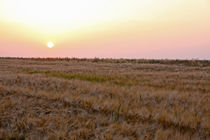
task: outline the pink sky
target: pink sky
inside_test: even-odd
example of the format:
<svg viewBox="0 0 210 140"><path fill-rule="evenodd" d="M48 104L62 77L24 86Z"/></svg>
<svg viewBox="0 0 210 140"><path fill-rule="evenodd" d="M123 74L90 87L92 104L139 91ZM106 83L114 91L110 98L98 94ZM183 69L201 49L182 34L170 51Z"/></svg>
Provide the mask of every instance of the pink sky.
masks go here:
<svg viewBox="0 0 210 140"><path fill-rule="evenodd" d="M175 0L172 2L165 2L162 0L142 0L142 2L135 0L129 2L116 0L113 4L112 1L102 1L103 5L94 0L91 0L90 6L82 7L80 3L70 3L76 8L71 11L67 11L58 13L55 9L60 4L60 8L64 9L68 2L63 0L59 1L53 5L49 3L43 6L49 6L49 11L54 14L44 13L46 7L38 13L29 6L41 8L41 1L30 5L25 0L19 5L13 1L0 0L0 15L0 57L76 57L131 58L152 58L185 59L210 59L210 2L207 0L202 0L198 1L194 0ZM46 43L51 40L55 45L52 49L47 48ZM109 10L103 9L104 6L108 6ZM81 12L80 8L87 9ZM70 16L68 12L72 13Z"/></svg>

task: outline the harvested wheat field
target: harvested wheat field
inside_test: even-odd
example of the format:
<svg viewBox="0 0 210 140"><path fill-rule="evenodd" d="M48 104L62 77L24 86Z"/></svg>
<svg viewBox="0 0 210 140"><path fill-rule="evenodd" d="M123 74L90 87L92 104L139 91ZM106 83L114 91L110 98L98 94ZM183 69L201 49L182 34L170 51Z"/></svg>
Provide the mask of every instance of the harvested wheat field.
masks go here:
<svg viewBox="0 0 210 140"><path fill-rule="evenodd" d="M121 140L210 140L210 61L204 61L194 60L190 61L184 60L158 60L96 59L40 59L2 58L0 60L0 139L25 140L40 140L44 139L49 140L74 140L87 139L110 140L112 139Z"/></svg>

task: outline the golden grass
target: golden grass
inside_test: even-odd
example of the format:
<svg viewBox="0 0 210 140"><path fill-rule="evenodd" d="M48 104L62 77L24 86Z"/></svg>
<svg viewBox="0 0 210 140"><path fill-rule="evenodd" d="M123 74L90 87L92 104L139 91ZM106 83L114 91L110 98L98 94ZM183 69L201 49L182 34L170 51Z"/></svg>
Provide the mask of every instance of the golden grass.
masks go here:
<svg viewBox="0 0 210 140"><path fill-rule="evenodd" d="M148 140L153 139L158 140L177 139L181 140L190 139L210 139L210 62L194 60L190 61L184 60L180 61L176 60L153 60L101 59L40 59L20 59L2 58L0 61L0 139L30 139L35 140L47 139L51 140L64 139L131 139Z"/></svg>

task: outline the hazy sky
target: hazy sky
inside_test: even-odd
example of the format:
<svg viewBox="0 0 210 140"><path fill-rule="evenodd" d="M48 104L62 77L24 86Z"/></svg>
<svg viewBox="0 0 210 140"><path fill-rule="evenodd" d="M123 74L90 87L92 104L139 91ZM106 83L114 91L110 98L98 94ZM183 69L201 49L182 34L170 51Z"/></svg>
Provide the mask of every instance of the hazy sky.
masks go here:
<svg viewBox="0 0 210 140"><path fill-rule="evenodd" d="M23 57L101 57L124 58L148 58L197 59L210 59L210 0L87 0L0 0L0 56ZM50 41L54 43L54 47L50 49L45 45Z"/></svg>

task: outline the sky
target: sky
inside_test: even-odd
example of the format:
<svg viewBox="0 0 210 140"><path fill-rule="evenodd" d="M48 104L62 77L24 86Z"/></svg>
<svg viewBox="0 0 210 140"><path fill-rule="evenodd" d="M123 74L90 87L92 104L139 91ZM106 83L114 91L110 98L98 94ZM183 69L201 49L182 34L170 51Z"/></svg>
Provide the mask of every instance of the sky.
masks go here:
<svg viewBox="0 0 210 140"><path fill-rule="evenodd" d="M210 0L120 0L44 0L0 0L0 57L67 57L92 58L96 57L103 58L131 58L166 59L210 59ZM54 46L48 47L49 42L53 42Z"/></svg>

